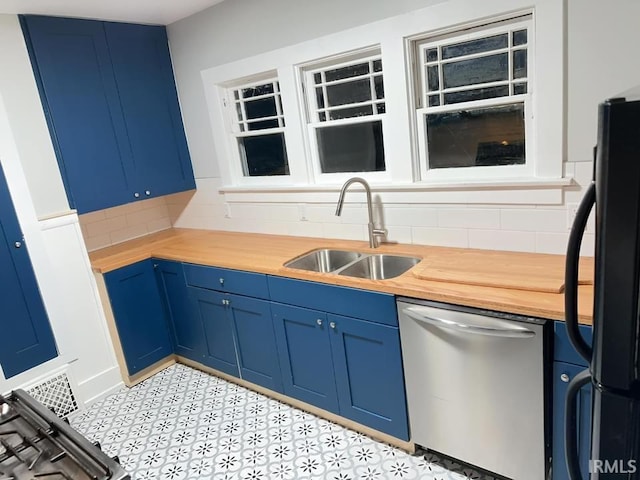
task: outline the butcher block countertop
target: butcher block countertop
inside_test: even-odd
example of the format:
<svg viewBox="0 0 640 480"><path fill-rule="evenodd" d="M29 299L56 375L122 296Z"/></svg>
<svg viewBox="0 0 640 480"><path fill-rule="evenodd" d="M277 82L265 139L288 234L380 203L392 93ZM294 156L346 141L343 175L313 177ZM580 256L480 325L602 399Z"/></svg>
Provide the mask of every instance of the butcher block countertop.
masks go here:
<svg viewBox="0 0 640 480"><path fill-rule="evenodd" d="M99 273L105 273L151 257L254 272L370 290L411 297L557 320L564 320L564 294L509 288L480 286L446 281L437 281L420 278L416 274L423 262L400 276L385 280L373 280L292 269L283 266L284 263L311 250L322 248L334 248L367 252L417 256L426 259L437 259L444 256L463 261L466 255L455 256L455 252L464 253L470 250L419 245L399 244L383 244L375 249L370 249L367 242L343 240L188 229L169 229L89 253L93 270ZM592 319L593 285L579 285L579 301L580 323L591 325ZM587 258L584 262L584 269L593 269L593 261ZM504 252L504 261L513 261L510 253ZM518 273L519 265L514 262L513 271ZM500 252L491 251L492 257L500 256ZM458 262L456 269L462 268Z"/></svg>

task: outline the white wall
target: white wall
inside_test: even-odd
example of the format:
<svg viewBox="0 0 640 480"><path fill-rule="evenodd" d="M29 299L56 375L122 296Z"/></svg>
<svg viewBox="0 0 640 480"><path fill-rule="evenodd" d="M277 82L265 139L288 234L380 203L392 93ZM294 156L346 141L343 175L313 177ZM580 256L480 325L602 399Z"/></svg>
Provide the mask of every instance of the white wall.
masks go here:
<svg viewBox="0 0 640 480"><path fill-rule="evenodd" d="M25 176L33 201L34 208L39 218L69 212L69 206L46 123L24 39L17 16L13 15L0 15L0 91L5 92L4 99L6 109L12 124L15 142L22 162Z"/></svg>
<svg viewBox="0 0 640 480"><path fill-rule="evenodd" d="M197 194L188 198L178 196L170 198L169 206L175 226L328 237L366 238L366 213L362 203L352 204L348 215L338 218L333 216L333 202L309 202L307 196L303 204L254 202L225 204L223 195L218 194L221 183L201 77L202 71L219 65L430 5L429 1L391 2L377 0L346 2L310 2L290 1L264 2L256 1L224 2L198 14L167 26L181 104L198 186ZM615 4L594 0L567 0L566 61L566 83L567 161L564 165L565 175L574 177L575 185L565 188L563 198L553 205L506 205L497 203L479 204L385 203L382 213L392 241L555 253L564 253L568 236L568 211L582 198L583 188L591 179L591 151L595 143L597 104L607 97L640 83L640 64L634 60L640 37L637 21L640 16L640 3L633 0L616 0ZM583 253L593 252L593 222L589 223Z"/></svg>
<svg viewBox="0 0 640 480"><path fill-rule="evenodd" d="M122 385L119 371L107 329L77 216L69 210L40 104L21 31L16 16L0 15L0 129L0 160L29 252L40 290L56 340L60 356L24 373L6 380L0 372L0 392L27 385L57 369L66 367L79 387L77 393L79 401L89 401Z"/></svg>

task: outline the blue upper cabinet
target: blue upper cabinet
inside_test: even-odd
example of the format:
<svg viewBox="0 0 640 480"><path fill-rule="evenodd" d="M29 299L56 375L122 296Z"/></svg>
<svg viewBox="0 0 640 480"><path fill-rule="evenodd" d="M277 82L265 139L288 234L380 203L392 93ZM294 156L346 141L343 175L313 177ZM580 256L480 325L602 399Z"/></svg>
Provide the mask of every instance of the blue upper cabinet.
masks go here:
<svg viewBox="0 0 640 480"><path fill-rule="evenodd" d="M0 286L0 303L2 310L0 317L0 361L5 378L14 376L57 356L55 341L40 294L27 249L15 214L2 169L0 167Z"/></svg>
<svg viewBox="0 0 640 480"><path fill-rule="evenodd" d="M133 156L137 192L146 197L168 194L195 188L194 178L178 101L165 27L115 23L104 23L106 37Z"/></svg>
<svg viewBox="0 0 640 480"><path fill-rule="evenodd" d="M36 16L22 16L21 20L50 132L71 206L84 213L151 197L196 188L180 113L164 27L109 23L96 21Z"/></svg>
<svg viewBox="0 0 640 480"><path fill-rule="evenodd" d="M171 340L161 293L154 271L152 260L145 260L113 271L104 275L105 280L120 341L123 351L129 375L133 375L174 353Z"/></svg>

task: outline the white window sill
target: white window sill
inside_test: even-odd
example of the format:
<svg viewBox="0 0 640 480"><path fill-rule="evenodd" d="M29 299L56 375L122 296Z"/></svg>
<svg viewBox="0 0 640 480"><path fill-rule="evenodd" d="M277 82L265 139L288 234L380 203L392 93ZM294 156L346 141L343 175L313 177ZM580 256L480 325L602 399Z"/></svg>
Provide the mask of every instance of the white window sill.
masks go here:
<svg viewBox="0 0 640 480"><path fill-rule="evenodd" d="M372 195L379 195L381 200L386 203L405 203L488 204L539 204L543 205L562 204L563 188L576 184L571 177L563 178L531 178L487 179L456 181L420 182L405 184L371 183ZM330 185L267 185L223 186L219 190L225 197L225 201L230 203L247 202L270 203L334 203L342 185L332 184ZM359 185L353 185L354 191L363 190Z"/></svg>

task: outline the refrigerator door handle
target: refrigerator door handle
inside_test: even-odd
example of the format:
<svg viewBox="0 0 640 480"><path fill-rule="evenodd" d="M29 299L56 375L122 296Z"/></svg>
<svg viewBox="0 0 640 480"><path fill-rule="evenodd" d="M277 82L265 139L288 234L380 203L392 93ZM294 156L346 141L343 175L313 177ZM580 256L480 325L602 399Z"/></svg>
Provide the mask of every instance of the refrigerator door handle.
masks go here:
<svg viewBox="0 0 640 480"><path fill-rule="evenodd" d="M581 480L584 478L580 469L578 446L578 408L577 404L578 394L581 389L591 381L591 372L587 369L577 374L569 384L567 391L565 403L565 454L568 473L571 480Z"/></svg>
<svg viewBox="0 0 640 480"><path fill-rule="evenodd" d="M578 322L578 281L579 259L580 249L584 232L589 215L592 208L595 203L595 184L591 183L586 192L584 197L579 206L575 218L570 234L567 249L565 268L565 312L567 333L571 343L576 350L587 362L591 361L592 353L592 349L580 334Z"/></svg>

